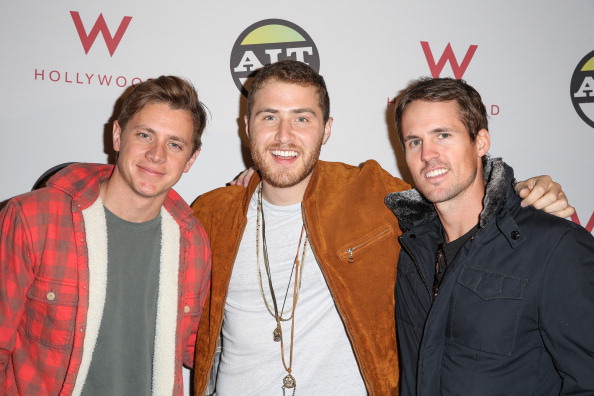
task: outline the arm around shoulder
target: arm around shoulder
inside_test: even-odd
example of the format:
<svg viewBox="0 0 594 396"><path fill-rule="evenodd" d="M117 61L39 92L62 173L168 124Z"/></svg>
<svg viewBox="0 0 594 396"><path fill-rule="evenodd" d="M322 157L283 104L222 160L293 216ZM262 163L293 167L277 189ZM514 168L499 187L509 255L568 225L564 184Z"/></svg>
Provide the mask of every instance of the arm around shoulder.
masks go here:
<svg viewBox="0 0 594 396"><path fill-rule="evenodd" d="M519 182L515 185L515 190L522 200L522 206L532 206L536 208L563 218L571 216L576 210L569 204L567 197L563 191L561 185L553 181L551 177L546 175L530 178L525 181Z"/></svg>

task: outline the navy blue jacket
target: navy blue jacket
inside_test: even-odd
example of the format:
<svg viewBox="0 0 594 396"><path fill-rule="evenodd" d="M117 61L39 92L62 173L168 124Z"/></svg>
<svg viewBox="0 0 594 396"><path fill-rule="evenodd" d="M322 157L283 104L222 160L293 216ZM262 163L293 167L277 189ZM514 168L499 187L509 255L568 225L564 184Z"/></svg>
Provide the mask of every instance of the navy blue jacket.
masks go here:
<svg viewBox="0 0 594 396"><path fill-rule="evenodd" d="M441 226L432 204L424 200L416 190L387 195L386 203L398 217L403 233L400 240L403 247L399 259L396 292L396 315L401 367L401 396L462 395L594 395L594 237L579 225L531 208L521 208L519 199L512 187L513 171L499 159L492 159L485 167L485 177L489 180L477 233L463 245L454 261L446 271L437 298L431 302L436 246L441 234Z"/></svg>

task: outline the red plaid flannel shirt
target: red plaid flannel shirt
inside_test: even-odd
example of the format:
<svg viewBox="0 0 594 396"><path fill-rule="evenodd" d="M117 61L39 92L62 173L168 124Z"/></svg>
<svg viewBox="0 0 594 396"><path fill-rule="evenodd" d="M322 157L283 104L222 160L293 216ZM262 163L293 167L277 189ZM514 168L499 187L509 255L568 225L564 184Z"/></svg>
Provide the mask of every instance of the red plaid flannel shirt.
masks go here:
<svg viewBox="0 0 594 396"><path fill-rule="evenodd" d="M88 304L89 275L83 216L81 212L97 199L99 192L99 180L108 178L114 166L106 165L78 164L64 169L50 181L48 188L25 194L11 200L0 214L0 395L71 395L81 361ZM203 228L193 216L189 206L172 189L163 205L180 226L180 257L178 315L176 342L175 377L173 395L183 395L181 362L192 367L196 333L210 279L210 252L208 240Z"/></svg>

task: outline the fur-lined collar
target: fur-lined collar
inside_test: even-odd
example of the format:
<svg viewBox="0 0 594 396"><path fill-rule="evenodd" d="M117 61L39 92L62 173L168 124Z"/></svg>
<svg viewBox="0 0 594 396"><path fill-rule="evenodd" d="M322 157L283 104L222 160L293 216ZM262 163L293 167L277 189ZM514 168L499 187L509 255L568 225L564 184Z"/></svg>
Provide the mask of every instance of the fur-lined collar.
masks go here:
<svg viewBox="0 0 594 396"><path fill-rule="evenodd" d="M506 198L507 194L507 189L513 179L513 172L510 168L506 166L501 158L492 158L488 155L483 156L483 172L484 176L487 181L486 192L483 202L483 210L481 213L479 227L484 227L495 214ZM402 192L397 192L389 194L385 197L385 202L389 209L396 215L399 220L406 228L410 228L413 224L419 221L436 216L436 212L433 204L427 200L419 193L417 189L413 189ZM506 168L508 173L506 179Z"/></svg>

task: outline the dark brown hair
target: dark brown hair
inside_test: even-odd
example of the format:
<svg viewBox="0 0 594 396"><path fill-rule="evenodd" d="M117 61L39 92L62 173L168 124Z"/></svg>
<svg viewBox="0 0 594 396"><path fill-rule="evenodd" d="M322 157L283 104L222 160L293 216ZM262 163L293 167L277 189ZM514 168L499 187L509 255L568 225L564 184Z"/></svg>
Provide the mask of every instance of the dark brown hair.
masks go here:
<svg viewBox="0 0 594 396"><path fill-rule="evenodd" d="M150 79L135 86L131 93L124 100L118 121L123 132L127 123L132 117L148 104L167 104L172 110L185 110L189 112L193 121L192 154L201 147L201 137L206 124L206 114L204 106L199 100L197 93L191 82L182 78L175 76L161 76L155 79Z"/></svg>
<svg viewBox="0 0 594 396"><path fill-rule="evenodd" d="M252 83L248 96L247 107L247 117L250 118L253 106L254 99L256 95L265 84L270 81L276 81L304 86L314 86L317 90L319 101L319 105L322 110L324 123L328 121L330 113L330 101L324 78L309 66L302 62L293 60L283 60L265 66L257 72Z"/></svg>
<svg viewBox="0 0 594 396"><path fill-rule="evenodd" d="M458 104L460 120L466 128L470 136L471 141L474 142L478 133L482 129L488 129L488 122L486 109L478 92L464 81L451 78L437 78L423 77L414 81L397 96L394 113L397 131L401 142L403 145L402 130L402 116L407 106L414 101L443 102L450 101L454 101Z"/></svg>

